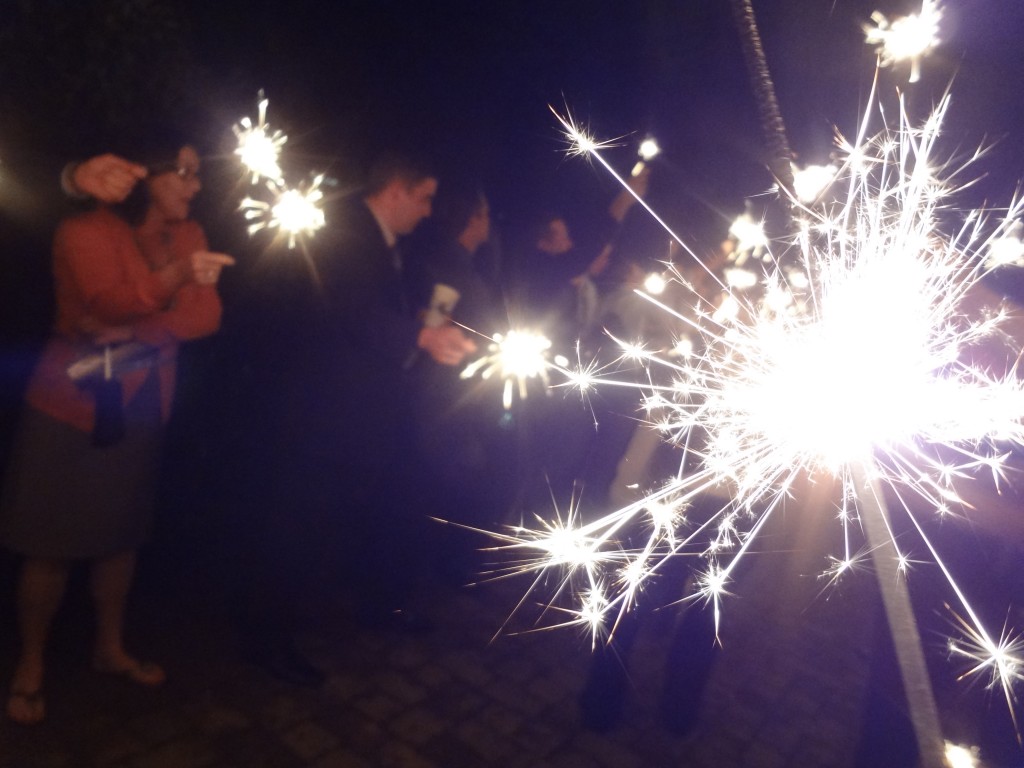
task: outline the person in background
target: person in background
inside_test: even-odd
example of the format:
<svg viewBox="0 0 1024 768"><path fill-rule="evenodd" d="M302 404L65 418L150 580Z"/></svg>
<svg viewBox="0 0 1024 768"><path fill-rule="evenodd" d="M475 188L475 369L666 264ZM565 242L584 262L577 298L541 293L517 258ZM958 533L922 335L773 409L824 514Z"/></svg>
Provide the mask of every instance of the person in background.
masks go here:
<svg viewBox="0 0 1024 768"><path fill-rule="evenodd" d="M572 238L566 219L559 214L547 214L537 221L531 246L520 258L512 277L515 308L521 322L531 323L551 338L571 345L579 329L588 325L596 308L598 297L594 280L606 270L612 258L615 237L627 214L637 200L646 194L651 170L646 169L628 180L629 188L618 193L607 210L606 220L598 234L601 247L596 255L578 247Z"/></svg>
<svg viewBox="0 0 1024 768"><path fill-rule="evenodd" d="M173 396L176 353L180 342L214 333L220 324L221 304L215 287L222 268L234 262L228 255L210 252L200 226L188 218L191 201L200 189L199 156L191 145L163 143L147 157L145 180L120 210L103 203L61 222L53 241L53 268L57 308L51 337L28 383L24 412L0 502L0 544L23 557L16 596L20 652L6 702L6 715L18 724L33 725L45 719L44 679L45 653L50 625L61 602L73 561L91 561L90 590L97 610L93 662L95 669L144 686L157 686L166 679L162 667L129 654L123 643L124 614L139 547L147 540L152 525L161 428L167 420ZM115 200L138 181L142 168L106 158L85 162L71 176L80 190L103 200Z"/></svg>
<svg viewBox="0 0 1024 768"><path fill-rule="evenodd" d="M431 516L455 523L477 527L496 526L501 522L503 509L512 499L513 450L502 404L502 380L461 377L464 366L445 366L424 355L413 372L418 464L425 469L424 503L432 507ZM451 321L486 338L509 329L503 301L489 281L484 258L492 230L489 201L477 185L455 181L441 188L432 220L433 238L408 257L410 272L414 273L414 305L426 308L425 324ZM437 561L441 575L451 583L464 583L474 569L476 536L457 526L435 526Z"/></svg>

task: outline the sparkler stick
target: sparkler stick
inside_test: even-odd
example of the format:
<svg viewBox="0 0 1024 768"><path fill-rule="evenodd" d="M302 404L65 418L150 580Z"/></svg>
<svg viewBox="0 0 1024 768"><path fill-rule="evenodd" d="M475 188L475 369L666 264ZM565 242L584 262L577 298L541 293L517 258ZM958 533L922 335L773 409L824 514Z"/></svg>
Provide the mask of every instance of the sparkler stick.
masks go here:
<svg viewBox="0 0 1024 768"><path fill-rule="evenodd" d="M731 0L732 13L740 36L741 46L749 73L761 120L762 128L770 153L768 165L772 173L784 191L783 200L792 199L794 186L792 166L793 154L789 146L783 121L758 30L754 11L750 0Z"/></svg>
<svg viewBox="0 0 1024 768"><path fill-rule="evenodd" d="M871 481L862 467L853 467L853 477L861 491L858 496L861 518L872 553L872 559L880 586L885 610L909 707L909 712L919 751L919 764L925 768L942 768L946 766L944 741L935 700L909 595L899 572L900 559L893 543L882 491L877 482Z"/></svg>

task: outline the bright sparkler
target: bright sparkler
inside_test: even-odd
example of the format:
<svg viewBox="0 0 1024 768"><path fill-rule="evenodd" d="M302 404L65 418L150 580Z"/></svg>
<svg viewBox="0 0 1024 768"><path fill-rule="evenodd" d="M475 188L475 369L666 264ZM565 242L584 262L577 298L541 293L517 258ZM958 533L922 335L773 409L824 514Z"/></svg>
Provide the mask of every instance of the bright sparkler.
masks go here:
<svg viewBox="0 0 1024 768"><path fill-rule="evenodd" d="M1024 224L1020 221L1015 221L1007 227L1003 236L993 240L989 248L987 265L992 268L1003 266L1024 266L1024 228Z"/></svg>
<svg viewBox="0 0 1024 768"><path fill-rule="evenodd" d="M325 225L325 216L320 204L323 198L321 187L324 178L322 174L315 176L308 189L283 189L269 181L266 185L274 198L274 202L267 202L249 197L244 198L240 206L244 216L250 222L248 229L250 235L265 228L278 229L287 235L290 248L294 248L298 237L312 234Z"/></svg>
<svg viewBox="0 0 1024 768"><path fill-rule="evenodd" d="M763 298L756 301L722 287L741 309L732 320L675 307L648 296L702 342L690 362L649 352L639 358L624 343L622 357L647 368L644 407L650 418L683 451L679 473L646 498L592 521L494 535L505 549L523 553L514 570L533 573L560 572L556 599L575 598L574 623L597 631L633 606L642 585L674 555L702 554L705 564L694 596L713 602L717 618L735 569L769 518L808 476L838 477L844 490L836 503L844 550L831 556L826 578L855 568L861 556L860 497L871 492L863 482L889 487L923 546L946 578L965 618L950 650L975 662L968 674L988 673L1010 702L1024 666L1020 641L991 638L918 519L914 496L941 514L962 503L954 484L980 471L1002 481L1008 445L1024 446L1024 384L1012 373L998 375L971 360L972 349L998 341L1003 312L970 318L960 307L985 274L984 256L1007 232L1024 207L1019 201L987 236L982 217L974 216L954 235L943 234L939 218L955 190L933 155L948 97L921 129L912 127L902 111L899 129L866 140L867 118L834 183L840 201L804 212L809 224L799 238L801 270L791 274L779 266L766 267ZM694 501L724 490L731 498L704 522L680 523ZM587 385L637 386L590 371L579 380ZM899 564L909 563L910 549L890 531ZM646 542L632 550L623 542L639 528L648 532ZM558 542L572 541L571 556Z"/></svg>
<svg viewBox="0 0 1024 768"><path fill-rule="evenodd" d="M504 382L503 405L506 410L511 409L514 396L517 392L520 399L527 398L529 381L536 378L546 387L550 384L549 371L556 366L550 360L551 341L541 334L526 330L512 329L506 334L495 333L486 355L473 362L462 371L461 378L470 378L478 373L486 380L497 374Z"/></svg>
<svg viewBox="0 0 1024 768"><path fill-rule="evenodd" d="M738 265L742 265L749 256L760 258L766 251L769 244L764 231L763 222L757 221L747 212L737 217L730 226L729 235L736 240L736 247L735 260Z"/></svg>
<svg viewBox="0 0 1024 768"><path fill-rule="evenodd" d="M921 12L891 21L881 12L875 11L871 16L874 26L863 25L867 43L879 46L880 56L879 63L885 67L894 63L909 60L911 65L909 82L914 83L920 79L920 59L939 43L938 32L942 13L939 0L922 0Z"/></svg>
<svg viewBox="0 0 1024 768"><path fill-rule="evenodd" d="M238 146L235 151L243 165L252 173L252 184L257 183L261 177L277 184L283 184L283 175L279 160L282 148L288 137L279 130L271 131L270 125L266 121L266 113L269 102L261 93L258 108L258 118L256 124L248 117L243 117L233 129L238 139Z"/></svg>
<svg viewBox="0 0 1024 768"><path fill-rule="evenodd" d="M640 175L646 167L646 163L661 153L661 148L654 137L649 136L641 142L638 148L638 159L631 172L631 176L635 177Z"/></svg>
<svg viewBox="0 0 1024 768"><path fill-rule="evenodd" d="M271 131L266 119L268 101L260 92L257 123L245 116L233 129L239 141L235 151L244 167L252 174L251 184L256 185L262 178L265 182L259 187L269 192L269 199L262 199L249 195L240 202L239 209L249 223L248 230L251 235L263 229L276 229L288 236L288 248L294 248L299 238L312 235L325 225L325 215L321 205L324 196L321 187L325 179L324 174L316 174L306 187L288 188L280 164L280 153L288 137L278 130Z"/></svg>
<svg viewBox="0 0 1024 768"><path fill-rule="evenodd" d="M804 168L799 168L793 165L794 193L799 202L806 205L812 205L832 183L835 177L837 170L834 166L810 165Z"/></svg>

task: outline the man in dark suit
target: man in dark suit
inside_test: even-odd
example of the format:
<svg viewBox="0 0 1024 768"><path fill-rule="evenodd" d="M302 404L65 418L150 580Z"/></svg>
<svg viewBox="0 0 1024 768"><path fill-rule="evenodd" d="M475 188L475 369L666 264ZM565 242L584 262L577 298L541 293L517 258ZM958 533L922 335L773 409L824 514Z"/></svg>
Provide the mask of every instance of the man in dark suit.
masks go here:
<svg viewBox="0 0 1024 768"><path fill-rule="evenodd" d="M277 676L312 685L322 677L297 653L291 642L302 601L312 597L316 613L337 593L353 590L357 616L364 625L410 631L425 628L426 620L408 608L418 571L420 530L427 520L415 503L418 469L412 455L411 375L418 356L425 355L443 365L456 365L476 346L455 325L424 326L408 296L398 238L411 233L430 212L438 180L423 166L404 156L384 155L373 165L363 195L340 200L327 213L330 229L313 244L308 273L296 291L294 281L274 332L279 340L276 368L285 377L278 423L268 438L277 441L272 508L260 514L259 572L247 619L249 656Z"/></svg>

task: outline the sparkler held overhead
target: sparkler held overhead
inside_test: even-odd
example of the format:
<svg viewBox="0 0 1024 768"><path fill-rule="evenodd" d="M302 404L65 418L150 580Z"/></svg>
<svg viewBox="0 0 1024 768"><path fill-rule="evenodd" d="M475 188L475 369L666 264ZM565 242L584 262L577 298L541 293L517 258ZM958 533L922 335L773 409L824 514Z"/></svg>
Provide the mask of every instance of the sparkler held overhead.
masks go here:
<svg viewBox="0 0 1024 768"><path fill-rule="evenodd" d="M939 23L942 17L941 0L922 0L921 12L891 20L878 10L870 15L874 25L864 25L865 38L867 43L878 47L880 65L889 66L899 62L910 61L909 83L914 83L920 80L920 62L923 57L939 44Z"/></svg>
<svg viewBox="0 0 1024 768"><path fill-rule="evenodd" d="M640 175L647 167L647 163L660 154L661 150L659 145L654 137L649 136L640 143L638 150L638 160L631 170L631 176L635 177Z"/></svg>

